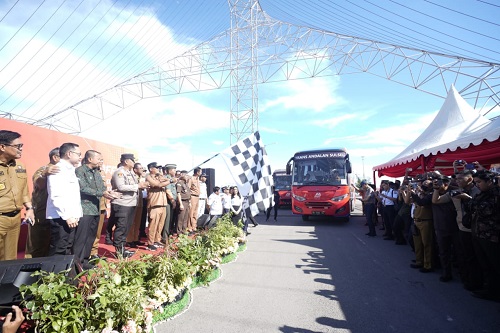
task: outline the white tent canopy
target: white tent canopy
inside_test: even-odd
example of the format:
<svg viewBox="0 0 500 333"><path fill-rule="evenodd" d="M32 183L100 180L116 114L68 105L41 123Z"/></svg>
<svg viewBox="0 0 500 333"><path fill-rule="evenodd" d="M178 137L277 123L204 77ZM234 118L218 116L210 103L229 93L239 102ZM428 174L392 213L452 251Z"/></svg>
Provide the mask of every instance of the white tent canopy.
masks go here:
<svg viewBox="0 0 500 333"><path fill-rule="evenodd" d="M374 167L374 170L378 170L383 169L417 160L421 156L428 156L432 154L443 153L449 150L454 151L459 147L464 148L468 147L471 143L476 145L481 143L485 138L490 141L496 140L500 135L499 121L495 121L496 126L493 126L492 122L475 110L462 98L452 84L446 99L440 110L432 122L418 138L404 150L390 161L381 165ZM485 137L485 132L489 134Z"/></svg>

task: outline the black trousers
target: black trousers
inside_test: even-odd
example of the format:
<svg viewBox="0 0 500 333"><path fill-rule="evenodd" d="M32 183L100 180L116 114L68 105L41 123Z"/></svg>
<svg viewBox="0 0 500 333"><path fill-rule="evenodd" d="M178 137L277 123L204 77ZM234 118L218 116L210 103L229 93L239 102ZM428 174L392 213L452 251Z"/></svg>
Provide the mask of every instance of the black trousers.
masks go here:
<svg viewBox="0 0 500 333"><path fill-rule="evenodd" d="M114 213L114 220L115 228L113 240L113 244L118 251L123 251L127 236L129 230L133 223L135 212L135 206L123 206L114 204L116 205L111 206Z"/></svg>
<svg viewBox="0 0 500 333"><path fill-rule="evenodd" d="M55 219L47 219L50 223L50 239L49 256L58 255L70 255L72 251L71 250L74 242L75 234L75 228L70 228L65 220L61 218Z"/></svg>
<svg viewBox="0 0 500 333"><path fill-rule="evenodd" d="M271 211L274 207L274 220L277 220L278 210L278 206L280 205L276 204L272 207L269 207L266 212L266 222L269 218L271 213Z"/></svg>
<svg viewBox="0 0 500 333"><path fill-rule="evenodd" d="M139 232L139 236L144 235L146 235L146 229L147 211L147 199L145 198L143 198L143 203L141 215L141 220Z"/></svg>
<svg viewBox="0 0 500 333"><path fill-rule="evenodd" d="M106 242L111 241L112 241L113 237L113 228L115 225L115 219L116 221L114 214L114 204L111 204L110 215L107 222L106 227L106 237L105 235Z"/></svg>
<svg viewBox="0 0 500 333"><path fill-rule="evenodd" d="M99 220L100 215L84 215L79 221L78 225L75 232L75 236L73 248L73 253L79 261L83 264L88 263L88 259L90 255L97 231Z"/></svg>

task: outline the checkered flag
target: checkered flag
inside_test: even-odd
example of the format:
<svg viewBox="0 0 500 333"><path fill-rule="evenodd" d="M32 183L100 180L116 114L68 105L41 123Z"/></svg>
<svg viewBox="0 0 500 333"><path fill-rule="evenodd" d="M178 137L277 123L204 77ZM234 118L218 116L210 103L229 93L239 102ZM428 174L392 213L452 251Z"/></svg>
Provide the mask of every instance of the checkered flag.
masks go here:
<svg viewBox="0 0 500 333"><path fill-rule="evenodd" d="M270 207L274 206L272 189L273 183L271 170L266 152L261 140L259 131L238 142L221 153L242 196L247 197L243 204L243 210L249 209L253 217L261 211L265 211Z"/></svg>

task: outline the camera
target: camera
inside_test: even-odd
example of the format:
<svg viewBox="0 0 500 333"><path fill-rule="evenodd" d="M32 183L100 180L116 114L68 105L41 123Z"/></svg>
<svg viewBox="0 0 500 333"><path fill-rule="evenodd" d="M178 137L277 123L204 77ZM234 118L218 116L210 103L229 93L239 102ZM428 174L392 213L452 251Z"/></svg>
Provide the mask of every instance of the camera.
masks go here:
<svg viewBox="0 0 500 333"><path fill-rule="evenodd" d="M466 164L465 165L465 169L471 170L475 169L475 165L472 163L468 163Z"/></svg>
<svg viewBox="0 0 500 333"><path fill-rule="evenodd" d="M463 160L457 160L457 164L461 165L465 164L465 161Z"/></svg>
<svg viewBox="0 0 500 333"><path fill-rule="evenodd" d="M417 189L418 185L416 182L411 182L413 183L410 183L412 189L415 190Z"/></svg>
<svg viewBox="0 0 500 333"><path fill-rule="evenodd" d="M450 194L452 197L456 196L460 194L462 194L462 192L458 190L452 190L450 193Z"/></svg>
<svg viewBox="0 0 500 333"><path fill-rule="evenodd" d="M434 184L438 186L442 186L443 184L443 180L438 178L434 179Z"/></svg>

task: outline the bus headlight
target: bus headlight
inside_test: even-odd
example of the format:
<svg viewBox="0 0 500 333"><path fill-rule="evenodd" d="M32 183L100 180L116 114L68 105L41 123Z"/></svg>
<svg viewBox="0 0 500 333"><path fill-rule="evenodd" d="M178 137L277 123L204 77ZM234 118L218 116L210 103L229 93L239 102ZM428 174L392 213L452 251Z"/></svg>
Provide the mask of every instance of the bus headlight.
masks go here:
<svg viewBox="0 0 500 333"><path fill-rule="evenodd" d="M292 193L293 198L298 201L302 202L306 200L306 198L304 198L304 197L293 194Z"/></svg>
<svg viewBox="0 0 500 333"><path fill-rule="evenodd" d="M344 195L334 197L330 200L337 202L341 201L348 197L348 194L344 194Z"/></svg>

